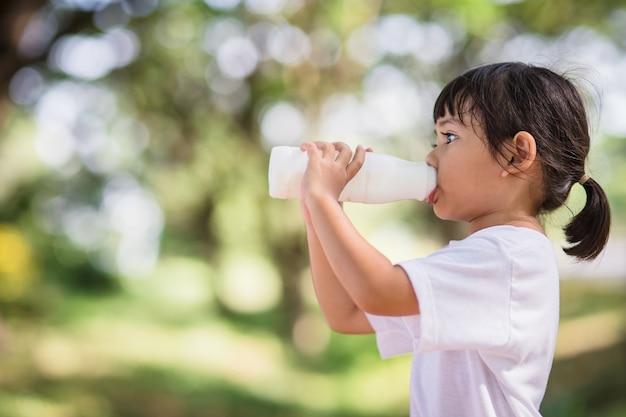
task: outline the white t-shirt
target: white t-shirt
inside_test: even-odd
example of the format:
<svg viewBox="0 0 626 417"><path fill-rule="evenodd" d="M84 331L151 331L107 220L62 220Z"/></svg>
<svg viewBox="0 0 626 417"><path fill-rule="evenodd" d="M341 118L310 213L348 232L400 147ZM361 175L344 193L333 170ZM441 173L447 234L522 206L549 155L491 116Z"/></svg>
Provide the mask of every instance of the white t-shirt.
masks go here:
<svg viewBox="0 0 626 417"><path fill-rule="evenodd" d="M415 316L391 317L367 315L375 330L379 352L383 358L409 353L413 354L410 390L411 416L446 417L474 416L478 417L539 416L539 406L544 394L553 359L559 316L559 282L556 257L553 245L544 235L531 229L508 226L496 226L481 230L460 241L453 241L446 247L427 257L400 263L410 279L419 302L420 314Z"/></svg>

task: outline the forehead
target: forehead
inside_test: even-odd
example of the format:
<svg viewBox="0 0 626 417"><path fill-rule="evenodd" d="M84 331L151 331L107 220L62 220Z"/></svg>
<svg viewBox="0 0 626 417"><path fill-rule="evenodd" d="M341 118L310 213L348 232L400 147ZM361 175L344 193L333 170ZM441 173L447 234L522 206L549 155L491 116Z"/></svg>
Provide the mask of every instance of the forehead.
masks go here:
<svg viewBox="0 0 626 417"><path fill-rule="evenodd" d="M458 116L453 116L446 112L446 114L442 117L438 118L436 121L436 125L438 128L442 128L450 126L450 125L455 126L463 126L464 124L459 118Z"/></svg>

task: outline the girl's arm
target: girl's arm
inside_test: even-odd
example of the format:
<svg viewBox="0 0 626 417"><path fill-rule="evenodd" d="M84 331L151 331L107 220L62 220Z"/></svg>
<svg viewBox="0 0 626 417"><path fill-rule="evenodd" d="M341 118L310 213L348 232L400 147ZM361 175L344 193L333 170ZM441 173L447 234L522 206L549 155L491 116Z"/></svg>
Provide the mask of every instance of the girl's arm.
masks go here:
<svg viewBox="0 0 626 417"><path fill-rule="evenodd" d="M397 316L419 314L418 303L411 284L405 272L401 267L393 265L387 258L364 239L353 226L337 201L344 186L358 171L364 162L365 152L362 147L358 147L353 159L351 150L343 143L329 143L318 142L303 144L302 149L307 151L309 161L302 182L302 197L310 225L306 229L313 232L318 245L316 251L325 255L325 261L319 264L327 264L349 297L360 310L373 314ZM320 257L320 253L316 253L316 260ZM335 158L335 151L339 152Z"/></svg>
<svg viewBox="0 0 626 417"><path fill-rule="evenodd" d="M312 277L315 291L320 307L331 329L338 332L356 334L372 333L373 329L363 311L359 309L337 278L329 263L317 236L310 222L306 207L302 206L305 219Z"/></svg>

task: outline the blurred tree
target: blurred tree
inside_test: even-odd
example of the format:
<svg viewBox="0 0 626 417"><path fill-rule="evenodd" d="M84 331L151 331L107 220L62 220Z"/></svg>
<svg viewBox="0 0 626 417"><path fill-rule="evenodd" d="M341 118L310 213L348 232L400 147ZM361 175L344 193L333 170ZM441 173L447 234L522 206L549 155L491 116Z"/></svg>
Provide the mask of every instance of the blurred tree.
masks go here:
<svg viewBox="0 0 626 417"><path fill-rule="evenodd" d="M200 256L216 267L218 277L228 271L230 254L269 259L282 280L283 308L281 332L288 335L301 308L295 278L305 267L302 229L291 205L267 201L265 175L268 148L275 144L295 144L309 136L339 137L373 143L378 150L422 157L427 146L410 139L430 131L429 108L440 84L481 60L510 59L501 49L519 48L519 56L553 53L549 40L577 27L590 27L622 48L618 22L624 16L618 2L589 3L581 0L546 3L538 0L515 2L429 0L420 2L398 1L250 1L158 2L153 0L93 1L51 1L3 2L2 9L0 99L8 110L11 100L36 117L35 150L51 170L18 177L1 200L3 221L28 227L49 277L72 266L80 276L62 279L73 287L102 287L96 282L113 284L116 276L143 274L151 268L161 252ZM438 223L437 229L445 240L460 235L457 224ZM430 214L418 207L419 216L397 213L418 228Z"/></svg>
<svg viewBox="0 0 626 417"><path fill-rule="evenodd" d="M9 82L14 74L25 62L24 58L18 53L18 44L25 27L32 15L38 11L43 5L47 3L45 0L34 0L30 1L15 1L3 2L0 6L0 58L3 64L0 74L0 85L2 86L3 98L6 99L8 86Z"/></svg>

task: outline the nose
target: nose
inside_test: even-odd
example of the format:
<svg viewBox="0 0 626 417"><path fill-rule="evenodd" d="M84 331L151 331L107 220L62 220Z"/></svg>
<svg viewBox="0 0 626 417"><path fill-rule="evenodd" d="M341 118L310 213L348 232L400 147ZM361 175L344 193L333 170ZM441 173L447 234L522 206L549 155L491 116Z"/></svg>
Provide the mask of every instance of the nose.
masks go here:
<svg viewBox="0 0 626 417"><path fill-rule="evenodd" d="M430 151L426 157L425 162L429 165L435 168L437 168L437 164L436 149L435 147L434 149Z"/></svg>

